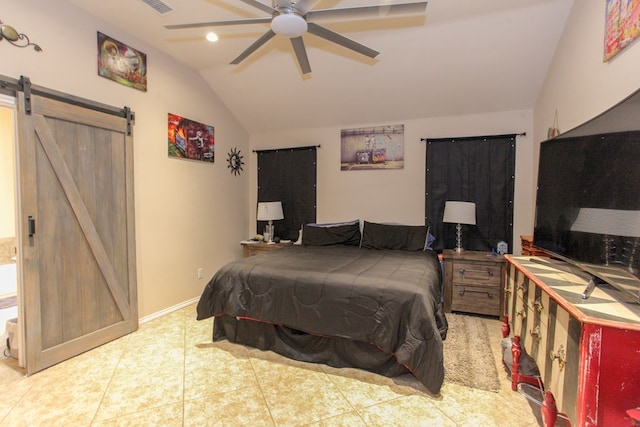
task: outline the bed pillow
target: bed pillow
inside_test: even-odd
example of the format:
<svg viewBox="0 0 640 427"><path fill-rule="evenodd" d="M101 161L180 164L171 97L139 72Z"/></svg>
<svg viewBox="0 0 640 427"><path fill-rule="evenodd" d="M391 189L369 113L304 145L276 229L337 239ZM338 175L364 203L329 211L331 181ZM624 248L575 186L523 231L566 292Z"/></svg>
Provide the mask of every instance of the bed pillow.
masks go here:
<svg viewBox="0 0 640 427"><path fill-rule="evenodd" d="M365 221L363 229L361 247L365 248L416 251L421 251L427 248L429 231L427 226L394 225L373 223Z"/></svg>
<svg viewBox="0 0 640 427"><path fill-rule="evenodd" d="M350 221L333 223L308 223L307 226L322 227L330 227L346 225L351 225L356 224L359 226L360 222L359 219ZM294 244L295 245L302 245L302 239L304 226L303 224L299 230L298 238Z"/></svg>
<svg viewBox="0 0 640 427"><path fill-rule="evenodd" d="M339 222L329 223L308 223L307 225L311 226L320 227L330 227L348 225L352 225L357 224L359 227L359 223L360 223L359 219L355 219L355 220Z"/></svg>
<svg viewBox="0 0 640 427"><path fill-rule="evenodd" d="M302 237L302 245L324 246L340 244L359 246L361 239L359 220L346 223L322 224L307 224L303 226Z"/></svg>

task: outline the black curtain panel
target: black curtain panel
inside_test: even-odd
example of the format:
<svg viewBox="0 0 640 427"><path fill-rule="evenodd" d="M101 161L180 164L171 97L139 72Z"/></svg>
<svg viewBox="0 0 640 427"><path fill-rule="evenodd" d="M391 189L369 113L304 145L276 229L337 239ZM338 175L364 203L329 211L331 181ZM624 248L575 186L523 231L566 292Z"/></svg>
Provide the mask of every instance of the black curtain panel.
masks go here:
<svg viewBox="0 0 640 427"><path fill-rule="evenodd" d="M274 233L277 238L296 241L302 224L316 222L316 179L317 159L316 146L257 151L258 177L258 202L281 201L284 215L284 220L274 221ZM257 229L259 233L264 229L267 222L263 221L257 221Z"/></svg>
<svg viewBox="0 0 640 427"><path fill-rule="evenodd" d="M425 205L426 223L431 226L431 232L436 238L433 247L438 251L456 247L456 224L442 223L445 202L449 200L471 202L476 203L476 225L462 225L463 247L468 250L489 251L500 241L508 242L510 253L513 247L513 205L515 170L515 134L504 135L452 138L426 139L426 192Z"/></svg>

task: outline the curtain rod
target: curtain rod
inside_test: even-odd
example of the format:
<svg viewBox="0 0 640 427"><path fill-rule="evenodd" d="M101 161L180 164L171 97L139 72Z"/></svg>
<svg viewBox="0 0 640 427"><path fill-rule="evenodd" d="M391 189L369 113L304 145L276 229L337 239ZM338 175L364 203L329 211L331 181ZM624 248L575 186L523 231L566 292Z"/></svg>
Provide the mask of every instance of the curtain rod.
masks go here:
<svg viewBox="0 0 640 427"><path fill-rule="evenodd" d="M316 145L314 146L294 147L281 148L277 149L254 150L251 151L255 153L266 152L290 150L300 150L314 148L319 148L322 146L320 145Z"/></svg>
<svg viewBox="0 0 640 427"><path fill-rule="evenodd" d="M429 140L459 140L457 141L464 140L491 139L495 139L506 138L513 136L526 136L526 131L521 133L511 134L494 135L476 136L462 137L428 138L421 138L420 141L425 142Z"/></svg>

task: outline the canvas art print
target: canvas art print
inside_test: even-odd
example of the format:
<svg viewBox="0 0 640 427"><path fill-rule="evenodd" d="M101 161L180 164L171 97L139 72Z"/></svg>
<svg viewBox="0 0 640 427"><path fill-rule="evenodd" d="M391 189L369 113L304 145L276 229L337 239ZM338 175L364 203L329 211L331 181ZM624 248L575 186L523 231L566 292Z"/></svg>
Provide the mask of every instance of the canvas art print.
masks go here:
<svg viewBox="0 0 640 427"><path fill-rule="evenodd" d="M640 35L640 3L636 0L606 0L606 4L604 61L607 62L619 53Z"/></svg>
<svg viewBox="0 0 640 427"><path fill-rule="evenodd" d="M341 130L341 170L347 170L403 169L404 165L404 125L389 125Z"/></svg>
<svg viewBox="0 0 640 427"><path fill-rule="evenodd" d="M122 43L102 33L98 32L98 74L103 77L110 79L124 85L146 92L147 90L147 73L146 54L145 54Z"/></svg>
<svg viewBox="0 0 640 427"><path fill-rule="evenodd" d="M208 162L214 162L215 156L214 143L215 145L214 131L214 127L196 122L182 117L178 115L169 113L168 116L168 156Z"/></svg>

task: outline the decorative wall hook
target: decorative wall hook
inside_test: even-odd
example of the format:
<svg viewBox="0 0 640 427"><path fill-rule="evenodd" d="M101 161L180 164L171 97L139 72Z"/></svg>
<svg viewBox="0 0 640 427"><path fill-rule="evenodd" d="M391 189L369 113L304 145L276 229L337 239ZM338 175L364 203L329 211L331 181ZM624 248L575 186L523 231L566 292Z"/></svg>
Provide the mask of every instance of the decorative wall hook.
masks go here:
<svg viewBox="0 0 640 427"><path fill-rule="evenodd" d="M42 48L38 45L34 43L31 43L28 36L22 33L20 33L12 27L6 24L3 24L0 19L0 41L6 39L10 43L15 46L22 48L30 46L33 46L34 50L38 52L42 52Z"/></svg>

